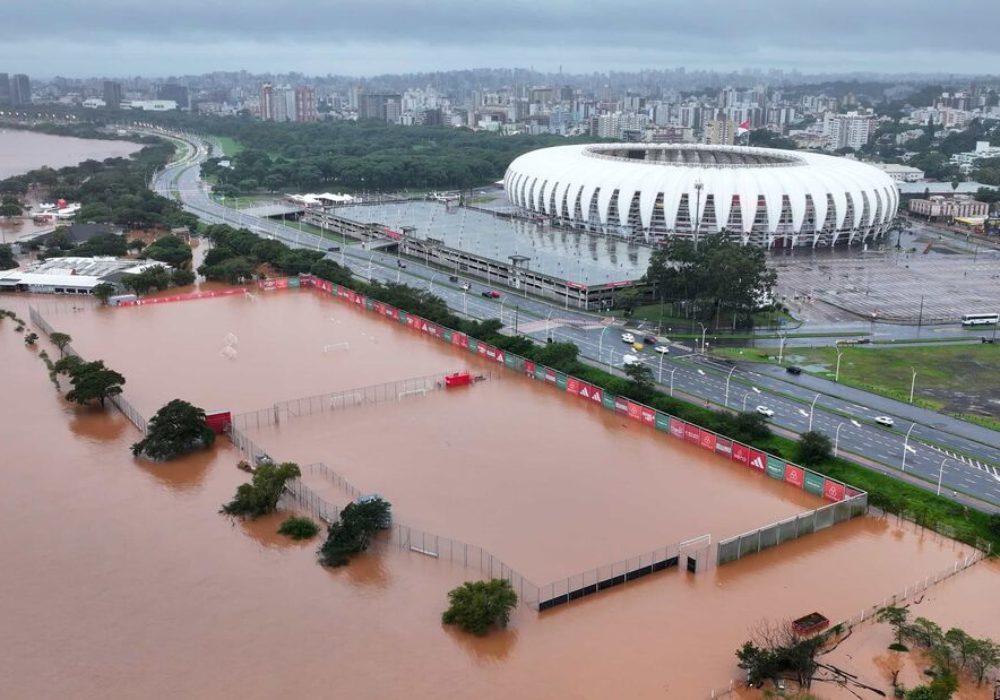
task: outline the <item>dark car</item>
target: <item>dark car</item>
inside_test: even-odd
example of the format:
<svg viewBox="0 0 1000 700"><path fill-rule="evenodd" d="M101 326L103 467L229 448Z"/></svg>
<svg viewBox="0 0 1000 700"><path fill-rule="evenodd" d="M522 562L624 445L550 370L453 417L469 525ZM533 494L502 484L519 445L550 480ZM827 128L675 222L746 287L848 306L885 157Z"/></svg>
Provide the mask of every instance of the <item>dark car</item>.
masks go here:
<svg viewBox="0 0 1000 700"><path fill-rule="evenodd" d="M796 366L788 366L785 371L793 375L800 375L803 371L800 367Z"/></svg>
<svg viewBox="0 0 1000 700"><path fill-rule="evenodd" d="M328 252L338 252L340 251L340 247L336 246L333 246L328 248Z"/></svg>
<svg viewBox="0 0 1000 700"><path fill-rule="evenodd" d="M658 342L657 338L652 335L644 335L643 338L643 342L648 345L655 346Z"/></svg>
<svg viewBox="0 0 1000 700"><path fill-rule="evenodd" d="M406 264L401 260L397 260L397 266L400 268L406 268Z"/></svg>
<svg viewBox="0 0 1000 700"><path fill-rule="evenodd" d="M500 293L494 290L488 290L481 293L483 297L496 299L501 297Z"/></svg>

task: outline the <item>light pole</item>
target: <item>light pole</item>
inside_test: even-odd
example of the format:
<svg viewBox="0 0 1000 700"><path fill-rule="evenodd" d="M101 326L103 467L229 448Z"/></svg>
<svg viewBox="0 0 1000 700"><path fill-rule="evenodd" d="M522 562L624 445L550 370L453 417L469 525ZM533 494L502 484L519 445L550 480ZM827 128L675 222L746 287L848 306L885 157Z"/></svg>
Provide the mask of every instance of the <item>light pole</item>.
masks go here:
<svg viewBox="0 0 1000 700"><path fill-rule="evenodd" d="M677 369L676 367L670 370L670 384L669 393L671 397L673 397L674 391L674 374Z"/></svg>
<svg viewBox="0 0 1000 700"><path fill-rule="evenodd" d="M817 401L820 396L820 393L817 393L810 405L808 431L811 431L813 422L814 408Z"/></svg>
<svg viewBox="0 0 1000 700"><path fill-rule="evenodd" d="M911 383L911 388L909 398L909 403L912 404L914 395L915 383L915 379L917 375L916 369L911 367L912 376Z"/></svg>
<svg viewBox="0 0 1000 700"><path fill-rule="evenodd" d="M664 353L660 353L659 361L658 365L658 377L657 382L662 385L662 369L663 365Z"/></svg>
<svg viewBox="0 0 1000 700"><path fill-rule="evenodd" d="M433 284L434 280L438 275L440 273L433 273L429 283L429 292L433 293Z"/></svg>
<svg viewBox="0 0 1000 700"><path fill-rule="evenodd" d="M838 424L835 433L835 441L834 446L833 457L836 458L838 453L839 439L839 433L844 424L842 422Z"/></svg>
<svg viewBox="0 0 1000 700"><path fill-rule="evenodd" d="M466 316L468 315L467 304L467 290L466 290L464 291L463 292L463 312Z"/></svg>
<svg viewBox="0 0 1000 700"><path fill-rule="evenodd" d="M937 485L937 495L939 496L941 495L941 491L943 475L943 469L944 465L948 460L947 456L941 460L939 470L939 477Z"/></svg>
<svg viewBox="0 0 1000 700"><path fill-rule="evenodd" d="M907 452L912 451L916 451L909 447L908 442L909 436L916 424L916 422L912 423L905 436L904 441L904 448L901 468L905 473L905 465Z"/></svg>
<svg viewBox="0 0 1000 700"><path fill-rule="evenodd" d="M705 350L705 340L707 329L705 325L699 321L698 324L702 327L701 348L701 354L704 354Z"/></svg>
<svg viewBox="0 0 1000 700"><path fill-rule="evenodd" d="M602 331L600 335L599 342L598 360L600 363L602 356L603 338L605 333L610 330L611 326L606 326ZM609 370L610 368L610 361L609 363Z"/></svg>
<svg viewBox="0 0 1000 700"><path fill-rule="evenodd" d="M368 265L368 275L370 282L372 278L372 270L373 258L375 254L376 253L372 253L369 258Z"/></svg>
<svg viewBox="0 0 1000 700"><path fill-rule="evenodd" d="M501 325L503 322L503 311L504 303L505 299L501 298L499 306L500 319Z"/></svg>
<svg viewBox="0 0 1000 700"><path fill-rule="evenodd" d="M696 204L694 228L694 248L697 249L699 232L700 232L700 205L701 193L704 186L700 179L695 181L694 186L696 193Z"/></svg>
<svg viewBox="0 0 1000 700"><path fill-rule="evenodd" d="M752 392L748 391L749 392L745 392L742 403L741 411L744 412L746 411L746 402L747 398L751 395Z"/></svg>
<svg viewBox="0 0 1000 700"><path fill-rule="evenodd" d="M835 375L835 382L839 384L839 370L840 366L841 358L843 354L843 350L837 349L837 359Z"/></svg>
<svg viewBox="0 0 1000 700"><path fill-rule="evenodd" d="M778 361L779 365L782 364L783 356L783 351L784 345L788 335L783 332L780 332L779 335L780 340Z"/></svg>
<svg viewBox="0 0 1000 700"><path fill-rule="evenodd" d="M735 364L731 369L727 375L726 384L724 406L728 409L728 398L729 394L730 382L732 375L736 369Z"/></svg>

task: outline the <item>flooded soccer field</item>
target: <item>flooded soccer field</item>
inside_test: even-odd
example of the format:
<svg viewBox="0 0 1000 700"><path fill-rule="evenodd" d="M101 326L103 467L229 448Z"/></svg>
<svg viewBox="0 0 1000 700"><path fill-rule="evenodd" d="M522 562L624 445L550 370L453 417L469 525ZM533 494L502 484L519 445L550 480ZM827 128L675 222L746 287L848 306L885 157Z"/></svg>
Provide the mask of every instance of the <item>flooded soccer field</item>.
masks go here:
<svg viewBox="0 0 1000 700"><path fill-rule="evenodd" d="M905 523L863 517L696 576L674 569L541 614L519 605L507 631L478 640L440 625L447 590L479 573L396 549L377 549L340 570L328 571L315 564L315 541L296 545L274 534L281 515L249 523L232 522L216 512L247 476L234 468L239 455L223 438L213 450L157 466L132 459L128 446L140 436L120 415L73 407L56 393L41 362L7 321L0 324L0 371L6 400L0 403L0 429L5 485L0 491L0 552L6 565L0 586L0 676L4 697L151 698L260 698L329 695L353 698L609 698L706 698L736 675L734 651L759 619L786 620L817 609L832 619L845 617L967 554L968 548ZM175 341L176 356L161 351L149 337L167 338L171 323L143 321L143 314L170 309L184 325L212 330L213 357L225 332L240 334L238 366L255 323L245 320L238 305L220 300L111 311L137 323L121 325L113 347L83 319L106 325L103 312L45 313L50 324L74 335L74 344L84 356L102 357L126 373L128 397L151 404L199 390L196 401L229 406L213 393L240 393L232 408L315 392L296 376L283 368L288 355L276 353L245 376L186 366L185 343ZM475 363L466 353L451 357L437 342L371 317L376 339L394 337L426 365L398 367L398 378ZM959 616L983 612L982 597L1000 583L1000 570L980 564L936 589ZM436 404L454 421L493 391L524 395L513 378L478 385L458 400L442 392L392 405L401 412ZM552 402L599 441L624 442L613 420L549 393ZM348 307L294 292L286 296L313 309L294 320L328 324ZM323 391L381 381L382 377L360 360L350 372L329 372ZM610 527L623 497L611 481L586 494L597 505L603 493L611 510L593 515ZM626 458L607 466L646 465L644 450L659 449L649 433L644 447L623 447ZM3 297L0 304L27 318L26 298ZM778 483L770 506L782 507L788 497ZM275 305L275 322L298 312ZM538 472L558 460L552 447ZM971 588L953 597L947 590L961 584ZM536 402L543 408L550 402L540 387ZM411 461L418 468L427 457L418 450ZM547 485L543 473L526 486ZM510 447L532 437L507 437ZM493 440L483 427L476 439Z"/></svg>

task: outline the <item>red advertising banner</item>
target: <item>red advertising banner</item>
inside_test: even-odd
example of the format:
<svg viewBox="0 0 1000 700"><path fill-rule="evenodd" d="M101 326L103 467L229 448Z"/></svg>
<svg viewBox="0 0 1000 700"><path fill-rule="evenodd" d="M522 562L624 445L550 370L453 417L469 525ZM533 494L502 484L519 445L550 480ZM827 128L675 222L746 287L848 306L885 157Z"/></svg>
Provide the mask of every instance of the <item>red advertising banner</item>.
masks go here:
<svg viewBox="0 0 1000 700"><path fill-rule="evenodd" d="M314 286L316 286L322 290L327 293L331 293L333 290L333 283L327 280L314 280Z"/></svg>
<svg viewBox="0 0 1000 700"><path fill-rule="evenodd" d="M716 434L703 429L701 437L701 446L702 448L714 451L716 446Z"/></svg>
<svg viewBox="0 0 1000 700"><path fill-rule="evenodd" d="M843 500L846 492L844 484L828 479L826 479L824 483L823 494L824 498L836 502Z"/></svg>
<svg viewBox="0 0 1000 700"><path fill-rule="evenodd" d="M860 495L861 491L855 489L847 486L846 491L846 498L853 498L856 496Z"/></svg>
<svg viewBox="0 0 1000 700"><path fill-rule="evenodd" d="M556 383L556 374L555 370L546 367L545 372L545 382L550 383Z"/></svg>
<svg viewBox="0 0 1000 700"><path fill-rule="evenodd" d="M715 446L715 452L728 458L732 457L733 442L731 440L717 436Z"/></svg>
<svg viewBox="0 0 1000 700"><path fill-rule="evenodd" d="M134 301L126 301L117 305L122 307L151 305L184 301L239 295L245 294L246 290L240 287L221 290L205 292L195 292L184 294L139 299Z"/></svg>
<svg viewBox="0 0 1000 700"><path fill-rule="evenodd" d="M397 321L399 320L399 311L397 308L387 305L385 313L387 317L389 317Z"/></svg>
<svg viewBox="0 0 1000 700"><path fill-rule="evenodd" d="M802 489L804 485L804 478L805 472L803 468L787 463L786 462L784 478L785 482L795 486Z"/></svg>
<svg viewBox="0 0 1000 700"><path fill-rule="evenodd" d="M615 412L622 414L628 414L628 410L630 402L626 399L615 397Z"/></svg>
<svg viewBox="0 0 1000 700"><path fill-rule="evenodd" d="M528 376L533 378L534 376L536 366L534 362L529 360L525 360L524 367L524 373ZM454 334L453 337L454 340Z"/></svg>
<svg viewBox="0 0 1000 700"><path fill-rule="evenodd" d="M750 455L750 448L740 443L734 441L732 444L732 460L746 465L749 463Z"/></svg>
<svg viewBox="0 0 1000 700"><path fill-rule="evenodd" d="M258 280L257 284L259 289L266 291L276 289L288 289L288 278L268 278L263 280Z"/></svg>
<svg viewBox="0 0 1000 700"><path fill-rule="evenodd" d="M766 454L758 450L750 449L748 465L750 468L762 471L766 470L767 458Z"/></svg>
<svg viewBox="0 0 1000 700"><path fill-rule="evenodd" d="M641 421L642 419L642 409L641 405L631 401L627 401L627 413L629 417L634 420Z"/></svg>
<svg viewBox="0 0 1000 700"><path fill-rule="evenodd" d="M455 331L452 335L452 343L458 347L467 348L468 346L468 336L463 333Z"/></svg>
<svg viewBox="0 0 1000 700"><path fill-rule="evenodd" d="M589 384L585 382L580 382L580 387L577 394L583 399L589 400L598 405L602 405L603 399L603 393L600 388Z"/></svg>
<svg viewBox="0 0 1000 700"><path fill-rule="evenodd" d="M579 394L580 387L581 381L573 377L567 377L567 384L566 389L567 393Z"/></svg>
<svg viewBox="0 0 1000 700"><path fill-rule="evenodd" d="M675 418L670 418L670 434L674 437L681 439L684 439L686 423Z"/></svg>
<svg viewBox="0 0 1000 700"><path fill-rule="evenodd" d="M649 427L655 428L656 422L656 410L643 406L641 408L641 419L643 423Z"/></svg>
<svg viewBox="0 0 1000 700"><path fill-rule="evenodd" d="M702 430L698 427L691 424L685 424L685 441L695 444L700 444Z"/></svg>

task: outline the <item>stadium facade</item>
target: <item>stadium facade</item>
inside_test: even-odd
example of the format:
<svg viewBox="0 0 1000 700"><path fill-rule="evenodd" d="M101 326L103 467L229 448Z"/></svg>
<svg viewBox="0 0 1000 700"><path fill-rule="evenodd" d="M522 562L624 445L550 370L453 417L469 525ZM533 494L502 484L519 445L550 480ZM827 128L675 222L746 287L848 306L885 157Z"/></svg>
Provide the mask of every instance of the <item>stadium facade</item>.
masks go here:
<svg viewBox="0 0 1000 700"><path fill-rule="evenodd" d="M807 152L737 146L628 144L593 144L544 148L524 154L511 162L503 183L511 203L525 216L548 220L551 224L651 243L673 236L693 239L726 231L747 243L774 249L801 246L819 247L869 243L885 234L895 217L899 201L898 190L890 177L880 170L855 160Z"/></svg>

